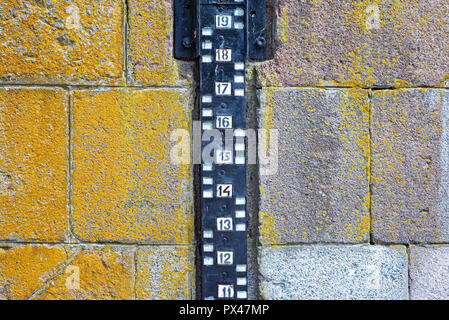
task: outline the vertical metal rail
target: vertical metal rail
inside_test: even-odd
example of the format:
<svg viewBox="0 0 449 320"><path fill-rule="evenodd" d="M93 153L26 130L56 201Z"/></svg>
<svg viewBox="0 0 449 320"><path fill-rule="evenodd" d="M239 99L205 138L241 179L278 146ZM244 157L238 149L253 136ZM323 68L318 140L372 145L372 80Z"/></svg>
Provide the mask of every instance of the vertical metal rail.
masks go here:
<svg viewBox="0 0 449 320"><path fill-rule="evenodd" d="M245 74L246 40L245 5L244 0L218 5L206 0L199 0L198 34L200 82L200 101L202 136L206 139L202 143L203 157L201 171L202 199L201 203L202 219L202 295L204 299L247 299L246 190L246 172L244 132L246 128ZM208 146L212 142L206 137L213 137L214 148L208 154ZM209 130L218 130L214 134Z"/></svg>
<svg viewBox="0 0 449 320"><path fill-rule="evenodd" d="M201 298L206 299L247 299L247 223L246 200L246 148L245 139L246 117L245 80L245 62L247 58L262 59L266 56L265 26L266 10L264 0L176 0L175 5L175 57L182 59L190 59L199 58L201 130L202 138L201 149L202 153L201 172L201 268L202 286ZM191 24L197 24L192 29Z"/></svg>

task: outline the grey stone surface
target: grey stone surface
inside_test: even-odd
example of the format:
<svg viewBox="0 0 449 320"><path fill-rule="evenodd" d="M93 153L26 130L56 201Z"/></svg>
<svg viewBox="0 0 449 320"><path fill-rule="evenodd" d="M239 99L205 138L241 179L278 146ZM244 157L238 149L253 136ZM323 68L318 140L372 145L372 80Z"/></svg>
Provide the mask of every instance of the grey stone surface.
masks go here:
<svg viewBox="0 0 449 320"><path fill-rule="evenodd" d="M359 89L326 89L264 88L260 94L261 103L260 124L261 129L275 129L279 130L278 161L277 172L273 171L271 175L263 175L263 165L260 171L260 242L266 244L324 242L341 243L359 243L368 241L370 224L369 209L369 112L368 91Z"/></svg>
<svg viewBox="0 0 449 320"><path fill-rule="evenodd" d="M410 298L418 300L433 300L440 299L449 300L449 246L439 247L427 247L411 246L409 250L410 280Z"/></svg>
<svg viewBox="0 0 449 320"><path fill-rule="evenodd" d="M373 237L376 242L399 243L429 243L448 242L449 236L449 91L434 89L401 89L401 90L374 91L372 103L372 187Z"/></svg>
<svg viewBox="0 0 449 320"><path fill-rule="evenodd" d="M194 299L195 295L195 275L194 254L195 248L192 246L142 246L137 250L135 259L136 265L135 294L137 300L179 300Z"/></svg>
<svg viewBox="0 0 449 320"><path fill-rule="evenodd" d="M269 300L336 299L408 299L407 258L405 247L401 246L392 247L364 245L308 245L304 246L269 246L261 248L260 259L260 285L262 297Z"/></svg>
<svg viewBox="0 0 449 320"><path fill-rule="evenodd" d="M276 53L273 60L263 63L259 68L259 78L262 84L268 86L297 86L320 85L363 86L432 86L443 85L444 80L448 78L449 54L449 25L447 15L449 4L447 0L417 0L401 1L393 0L371 1L349 0L341 1L293 0L273 1L276 18Z"/></svg>

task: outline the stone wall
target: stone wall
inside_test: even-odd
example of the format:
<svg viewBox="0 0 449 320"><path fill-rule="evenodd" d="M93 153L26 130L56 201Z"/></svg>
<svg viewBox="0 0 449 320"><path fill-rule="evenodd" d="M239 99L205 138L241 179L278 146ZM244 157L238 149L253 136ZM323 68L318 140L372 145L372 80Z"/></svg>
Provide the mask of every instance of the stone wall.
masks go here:
<svg viewBox="0 0 449 320"><path fill-rule="evenodd" d="M260 123L262 128L275 128L279 130L279 167L276 175L260 176L259 233L259 288L263 299L448 299L449 282L446 278L449 266L448 244L449 220L449 124L449 3L445 1L401 1L397 0L359 1L279 0L271 3L275 18L274 59L255 66L254 71L260 104Z"/></svg>
<svg viewBox="0 0 449 320"><path fill-rule="evenodd" d="M150 0L73 0L1 0L0 8L0 299L189 299L195 296L193 187L192 166L173 166L170 161L170 152L174 143L169 138L174 127L190 130L193 104L192 66L172 59L172 1Z"/></svg>
<svg viewBox="0 0 449 320"><path fill-rule="evenodd" d="M248 64L248 127L279 130L279 164L276 173L265 176L258 166L248 166L249 245L250 251L250 299L449 299L449 3L444 0L268 0L271 60ZM172 0L0 0L0 299L195 299L195 222L193 166L172 164L169 154L176 142L169 138L175 128L190 131L196 114L194 64L173 59Z"/></svg>

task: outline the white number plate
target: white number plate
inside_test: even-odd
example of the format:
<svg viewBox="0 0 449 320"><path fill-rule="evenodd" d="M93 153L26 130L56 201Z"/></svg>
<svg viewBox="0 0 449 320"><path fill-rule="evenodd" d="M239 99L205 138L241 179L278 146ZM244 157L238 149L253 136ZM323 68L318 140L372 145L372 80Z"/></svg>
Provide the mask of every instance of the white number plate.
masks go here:
<svg viewBox="0 0 449 320"><path fill-rule="evenodd" d="M217 116L216 121L216 128L219 129L228 129L232 128L232 116Z"/></svg>
<svg viewBox="0 0 449 320"><path fill-rule="evenodd" d="M231 95L232 93L232 86L231 82L216 82L215 85L215 91L216 95Z"/></svg>
<svg viewBox="0 0 449 320"><path fill-rule="evenodd" d="M232 231L233 229L233 222L232 218L224 217L226 218L217 218L217 230L220 231Z"/></svg>
<svg viewBox="0 0 449 320"><path fill-rule="evenodd" d="M225 252L219 251L217 253L217 264L220 265L232 265L233 263L233 253L234 252L230 251Z"/></svg>
<svg viewBox="0 0 449 320"><path fill-rule="evenodd" d="M233 156L232 151L224 150L217 150L216 153L216 163L219 164L233 164Z"/></svg>
<svg viewBox="0 0 449 320"><path fill-rule="evenodd" d="M232 197L232 193L233 189L232 184L218 184L217 187L217 197L226 198L224 197L228 198Z"/></svg>
<svg viewBox="0 0 449 320"><path fill-rule="evenodd" d="M234 296L234 289L233 285L218 285L218 297L221 298L233 298Z"/></svg>
<svg viewBox="0 0 449 320"><path fill-rule="evenodd" d="M230 15L216 15L215 19L216 23L216 28L221 29L228 29L232 28L232 16Z"/></svg>
<svg viewBox="0 0 449 320"><path fill-rule="evenodd" d="M219 62L228 62L232 61L232 49L216 49L216 61Z"/></svg>

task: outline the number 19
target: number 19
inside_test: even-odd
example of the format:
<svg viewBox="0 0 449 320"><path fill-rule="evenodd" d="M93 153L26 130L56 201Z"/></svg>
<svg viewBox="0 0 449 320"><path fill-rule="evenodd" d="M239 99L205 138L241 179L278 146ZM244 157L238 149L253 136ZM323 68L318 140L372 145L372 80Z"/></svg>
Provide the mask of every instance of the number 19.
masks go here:
<svg viewBox="0 0 449 320"><path fill-rule="evenodd" d="M216 28L232 28L232 16L230 15L217 15L216 18Z"/></svg>

